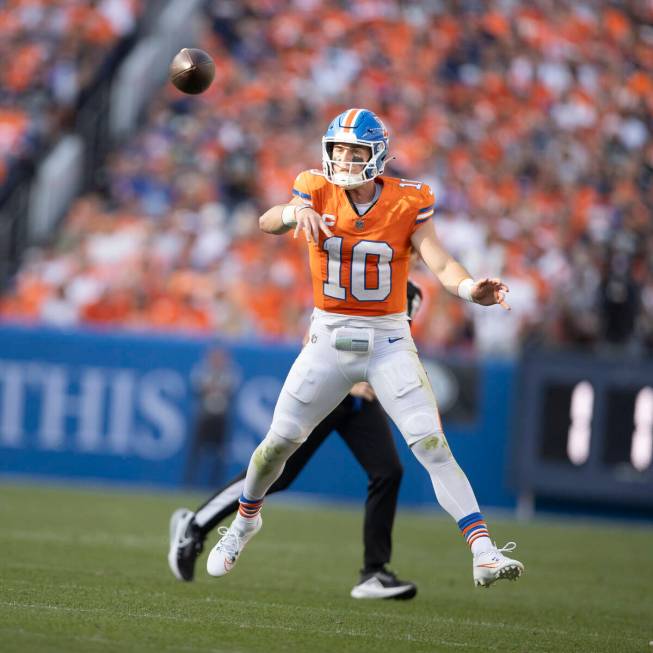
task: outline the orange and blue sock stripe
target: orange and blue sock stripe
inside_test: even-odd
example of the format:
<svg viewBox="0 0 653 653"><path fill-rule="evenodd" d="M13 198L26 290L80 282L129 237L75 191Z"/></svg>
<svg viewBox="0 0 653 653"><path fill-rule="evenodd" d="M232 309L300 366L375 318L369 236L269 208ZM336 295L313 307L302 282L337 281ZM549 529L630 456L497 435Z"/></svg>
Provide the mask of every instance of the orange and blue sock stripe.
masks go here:
<svg viewBox="0 0 653 653"><path fill-rule="evenodd" d="M489 537L489 532L485 521L481 513L477 512L469 515L463 518L457 522L462 534L465 538L467 543L470 547L475 540L481 537Z"/></svg>
<svg viewBox="0 0 653 653"><path fill-rule="evenodd" d="M253 500L246 498L244 494L239 498L239 514L246 519L253 519L258 515L261 509L264 499Z"/></svg>

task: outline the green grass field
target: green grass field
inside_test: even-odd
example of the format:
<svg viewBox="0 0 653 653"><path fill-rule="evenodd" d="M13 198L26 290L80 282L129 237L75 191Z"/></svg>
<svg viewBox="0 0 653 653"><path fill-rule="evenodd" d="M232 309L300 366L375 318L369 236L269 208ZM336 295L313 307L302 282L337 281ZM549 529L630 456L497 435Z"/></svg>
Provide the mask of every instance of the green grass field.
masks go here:
<svg viewBox="0 0 653 653"><path fill-rule="evenodd" d="M591 652L649 652L653 633L653 529L546 521L523 523L490 520L491 531L500 544L509 539L517 540L519 557L526 565L526 575L516 583L500 582L487 590L473 588L470 557L453 523L443 514L401 512L396 523L393 568L419 584L419 594L412 602L358 601L348 598L361 558L360 534L362 510L292 505L271 499L264 510L265 526L246 551L234 573L222 579L209 579L204 568L205 552L198 566L197 580L191 584L176 582L167 569L167 524L171 510L183 504L195 506L200 496L157 495L20 486L0 486L0 541L3 553L0 564L0 652L17 652L244 652L375 653L412 651Z"/></svg>

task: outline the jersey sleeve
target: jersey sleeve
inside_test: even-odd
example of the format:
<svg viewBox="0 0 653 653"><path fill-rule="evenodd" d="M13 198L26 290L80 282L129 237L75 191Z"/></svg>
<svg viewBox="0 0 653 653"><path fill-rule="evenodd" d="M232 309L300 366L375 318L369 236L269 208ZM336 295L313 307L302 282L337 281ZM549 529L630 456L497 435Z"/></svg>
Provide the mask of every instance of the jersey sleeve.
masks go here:
<svg viewBox="0 0 653 653"><path fill-rule="evenodd" d="M314 184L311 183L311 175L310 171L302 171L296 178L293 184L292 193L292 199L299 198L305 203L310 206L314 206Z"/></svg>
<svg viewBox="0 0 653 653"><path fill-rule="evenodd" d="M417 210L416 211L415 222L413 228L413 232L433 217L435 210L435 199L432 190L428 184L423 184L419 191L415 204Z"/></svg>

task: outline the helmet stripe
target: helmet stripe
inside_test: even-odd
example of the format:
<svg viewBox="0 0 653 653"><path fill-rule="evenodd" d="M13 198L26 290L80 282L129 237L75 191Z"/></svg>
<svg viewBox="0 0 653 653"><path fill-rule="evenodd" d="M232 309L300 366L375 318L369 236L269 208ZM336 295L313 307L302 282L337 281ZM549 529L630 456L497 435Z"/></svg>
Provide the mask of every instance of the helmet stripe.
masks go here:
<svg viewBox="0 0 653 653"><path fill-rule="evenodd" d="M345 119L343 123L343 127L348 128L352 127L353 119L354 116L356 112L356 109L350 109L345 117Z"/></svg>
<svg viewBox="0 0 653 653"><path fill-rule="evenodd" d="M357 118L361 110L356 108L352 109L351 108L345 118L343 125L344 128L352 128L355 124Z"/></svg>

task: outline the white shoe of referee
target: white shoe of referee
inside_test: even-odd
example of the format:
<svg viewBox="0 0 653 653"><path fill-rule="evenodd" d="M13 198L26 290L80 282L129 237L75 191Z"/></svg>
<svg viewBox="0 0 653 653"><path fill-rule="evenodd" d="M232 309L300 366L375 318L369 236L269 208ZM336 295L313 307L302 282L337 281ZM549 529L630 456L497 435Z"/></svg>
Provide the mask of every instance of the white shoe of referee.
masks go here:
<svg viewBox="0 0 653 653"><path fill-rule="evenodd" d="M417 594L417 588L415 584L411 582L398 579L393 572L384 567L376 571L366 573L362 572L359 583L351 589L351 597L358 599L391 599L404 600L411 599Z"/></svg>
<svg viewBox="0 0 653 653"><path fill-rule="evenodd" d="M221 527L217 530L222 536L218 542L210 552L207 561L207 572L212 576L217 577L224 576L232 570L244 548L254 535L259 532L262 526L262 516L259 514L255 525L250 529L244 532L238 530L234 527L235 521L228 527Z"/></svg>
<svg viewBox="0 0 653 653"><path fill-rule="evenodd" d="M516 580L521 576L524 571L524 565L519 561L507 557L502 553L513 551L516 547L516 542L509 542L501 548L495 548L478 554L473 557L473 575L475 585L481 587L488 587L496 581L501 579Z"/></svg>

